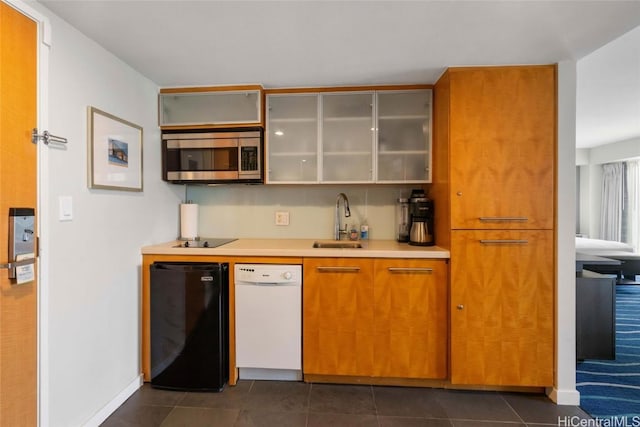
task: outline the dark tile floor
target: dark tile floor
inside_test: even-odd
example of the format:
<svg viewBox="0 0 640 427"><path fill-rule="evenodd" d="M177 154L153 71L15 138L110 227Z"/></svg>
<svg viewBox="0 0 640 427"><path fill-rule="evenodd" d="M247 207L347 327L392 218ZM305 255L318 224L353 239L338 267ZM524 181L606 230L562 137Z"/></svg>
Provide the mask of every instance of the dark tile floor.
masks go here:
<svg viewBox="0 0 640 427"><path fill-rule="evenodd" d="M180 426L191 427L246 426L285 427L293 426L314 427L416 427L420 426L487 427L509 427L547 425L572 425L579 425L579 419L591 418L578 407L556 405L543 395L416 388L319 384L308 384L300 382L240 381L236 387L227 387L222 393L193 393L157 390L146 384L133 395L113 414L106 420L103 426L158 426L167 427Z"/></svg>

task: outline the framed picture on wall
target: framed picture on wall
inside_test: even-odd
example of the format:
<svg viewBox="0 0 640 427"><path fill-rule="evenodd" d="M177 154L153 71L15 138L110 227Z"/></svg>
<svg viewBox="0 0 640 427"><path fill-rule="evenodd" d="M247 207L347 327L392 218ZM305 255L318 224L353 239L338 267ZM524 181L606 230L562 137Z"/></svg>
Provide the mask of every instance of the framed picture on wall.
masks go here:
<svg viewBox="0 0 640 427"><path fill-rule="evenodd" d="M88 188L143 192L142 163L142 141L143 131L142 127L93 107L88 106L88 139L89 143L88 152Z"/></svg>

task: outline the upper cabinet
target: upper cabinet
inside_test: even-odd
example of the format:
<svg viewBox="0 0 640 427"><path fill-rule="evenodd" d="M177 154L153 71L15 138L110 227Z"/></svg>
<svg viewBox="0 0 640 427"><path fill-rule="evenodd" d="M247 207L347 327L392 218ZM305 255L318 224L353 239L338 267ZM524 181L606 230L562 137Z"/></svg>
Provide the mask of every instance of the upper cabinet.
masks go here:
<svg viewBox="0 0 640 427"><path fill-rule="evenodd" d="M193 127L226 127L263 125L262 110L263 88L258 85L250 85L246 86L237 86L202 88L166 88L160 90L159 101L159 123L162 129Z"/></svg>
<svg viewBox="0 0 640 427"><path fill-rule="evenodd" d="M322 169L321 181L329 183L348 183L372 182L374 178L373 152L375 140L374 103L374 92L356 93L343 92L341 93L330 93L321 95L322 107L322 146Z"/></svg>
<svg viewBox="0 0 640 427"><path fill-rule="evenodd" d="M416 90L397 92L377 92L377 132L378 136L377 155L377 174L378 182L431 182L431 128L432 94L431 90Z"/></svg>
<svg viewBox="0 0 640 427"><path fill-rule="evenodd" d="M556 130L555 66L522 66L455 69L448 72L450 97L449 110L449 130L451 229L553 229L554 223Z"/></svg>
<svg viewBox="0 0 640 427"><path fill-rule="evenodd" d="M267 180L275 182L313 183L318 181L318 94L293 94L291 95L268 95L267 100L268 107L267 114L271 135L267 157L268 169Z"/></svg>
<svg viewBox="0 0 640 427"><path fill-rule="evenodd" d="M273 92L266 95L267 113L267 183L428 183L431 179L431 119L432 101L431 88L423 87L418 89L350 90L311 92L296 91L279 93Z"/></svg>

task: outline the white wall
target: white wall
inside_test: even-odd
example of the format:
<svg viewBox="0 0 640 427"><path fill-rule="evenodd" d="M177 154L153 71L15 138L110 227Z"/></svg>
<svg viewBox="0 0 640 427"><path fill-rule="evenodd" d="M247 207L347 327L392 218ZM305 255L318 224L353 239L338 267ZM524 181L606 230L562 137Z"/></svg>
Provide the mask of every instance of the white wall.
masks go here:
<svg viewBox="0 0 640 427"><path fill-rule="evenodd" d="M32 4L50 19L52 42L49 54L48 131L69 139L67 149L45 149L42 180L41 225L42 255L46 273L40 282L43 288L41 329L43 346L41 354L42 384L42 426L74 426L99 422L95 416L139 379L140 317L140 247L174 238L178 220L175 208L181 198L178 189L161 181L159 133L156 114L157 86L37 3ZM87 109L90 105L142 126L144 130L143 149L144 192L139 193L87 189ZM58 222L58 196L71 196L73 201L73 221Z"/></svg>
<svg viewBox="0 0 640 427"><path fill-rule="evenodd" d="M352 217L343 220L350 226L355 223L358 227L365 219L370 229L370 239L395 239L395 201L399 196L408 197L412 188L420 188L420 185L340 185L268 186L232 185L214 187L192 186L187 187L187 197L200 205L199 210L199 235L203 237L306 238L328 239L333 238L334 217L337 194L343 192L348 196ZM290 226L275 226L275 211L287 211L290 215ZM341 201L340 213L342 216L343 209Z"/></svg>
<svg viewBox="0 0 640 427"><path fill-rule="evenodd" d="M574 239L575 227L575 200L576 178L575 168L576 100L576 61L563 61L558 64L558 126L557 181L557 234L556 313L557 319L556 342L556 387L550 395L558 404L579 405L579 394L576 390L575 359L575 247Z"/></svg>

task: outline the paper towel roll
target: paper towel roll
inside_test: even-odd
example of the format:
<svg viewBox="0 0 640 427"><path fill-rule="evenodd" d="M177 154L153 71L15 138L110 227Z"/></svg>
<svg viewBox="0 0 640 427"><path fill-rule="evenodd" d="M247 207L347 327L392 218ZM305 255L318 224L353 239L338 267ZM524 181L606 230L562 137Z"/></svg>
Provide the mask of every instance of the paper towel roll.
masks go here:
<svg viewBox="0 0 640 427"><path fill-rule="evenodd" d="M180 233L181 239L186 240L195 240L198 236L198 205L193 203L189 204L180 204L180 226L181 228Z"/></svg>

